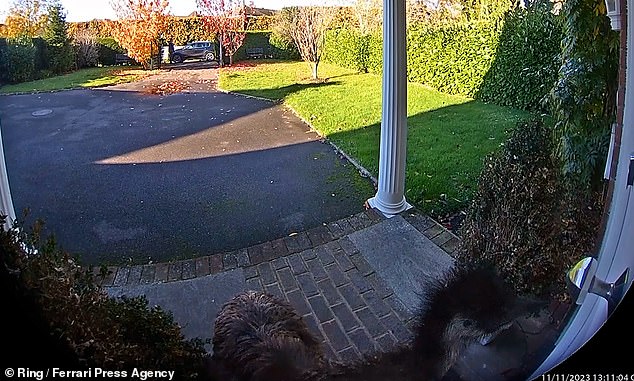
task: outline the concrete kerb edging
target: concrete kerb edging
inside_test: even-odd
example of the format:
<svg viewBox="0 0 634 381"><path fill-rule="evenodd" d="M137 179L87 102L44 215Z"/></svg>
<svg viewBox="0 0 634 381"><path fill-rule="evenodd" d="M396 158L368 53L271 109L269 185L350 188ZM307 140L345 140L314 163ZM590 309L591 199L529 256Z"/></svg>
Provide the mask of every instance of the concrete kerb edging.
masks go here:
<svg viewBox="0 0 634 381"><path fill-rule="evenodd" d="M307 231L233 251L216 253L206 256L190 259L140 265L108 266L107 273L103 278L100 274L101 267L97 266L93 267L93 273L101 280L100 284L104 287L113 287L129 285L165 283L196 278L219 273L238 268L245 268L255 266L261 263L304 251L343 238L352 233L369 227L385 219L380 213L373 209L369 209L363 212L332 222L314 228ZM414 210L402 213L403 217L422 234L431 240L449 255L453 257L460 243L460 239L433 219Z"/></svg>
<svg viewBox="0 0 634 381"><path fill-rule="evenodd" d="M25 91L9 93L4 93L0 94L0 96L28 95L56 93L63 92L78 90L91 90L95 88L105 87L106 86L84 87L78 86L69 88L49 90L43 90Z"/></svg>
<svg viewBox="0 0 634 381"><path fill-rule="evenodd" d="M219 88L216 89L222 92L228 94L236 95L282 105L290 111L299 119L309 127L311 131L316 133L321 139L323 141L330 145L336 152L344 157L359 171L361 175L370 179L376 188L378 182L377 178L374 176L355 159L350 156L319 131L308 121L300 115L291 107L282 100L274 100L270 99L226 90Z"/></svg>
<svg viewBox="0 0 634 381"><path fill-rule="evenodd" d="M140 265L108 266L106 276L101 277L101 266L93 266L93 274L100 279L101 287L113 287L130 285L164 283L201 277L239 268L247 268L264 262L310 249L339 239L351 233L372 226L385 218L371 208L363 212L301 232L285 237L233 251L216 253L206 256L190 259Z"/></svg>
<svg viewBox="0 0 634 381"><path fill-rule="evenodd" d="M314 132L319 135L322 140L327 143L338 153L343 156L364 176L370 179L373 183L375 187L378 185L378 180L364 167L355 159L350 156L341 149L334 143L319 131L313 127L311 123L305 119L300 115L291 107L284 103L284 106L288 108L293 114L310 128Z"/></svg>
<svg viewBox="0 0 634 381"><path fill-rule="evenodd" d="M257 96L231 91L225 90L218 87L215 89L223 93L248 98L254 99L271 103L276 104L284 104L283 100L282 99L276 100ZM312 130L312 125L311 128Z"/></svg>

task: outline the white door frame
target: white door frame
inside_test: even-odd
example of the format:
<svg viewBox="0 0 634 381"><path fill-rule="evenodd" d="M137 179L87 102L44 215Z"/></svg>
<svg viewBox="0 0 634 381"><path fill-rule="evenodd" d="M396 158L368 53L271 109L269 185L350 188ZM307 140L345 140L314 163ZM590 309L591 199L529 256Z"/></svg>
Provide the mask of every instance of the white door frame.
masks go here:
<svg viewBox="0 0 634 381"><path fill-rule="evenodd" d="M2 139L1 126L1 120L0 122L0 214L8 216L4 224L5 231L11 228L16 218L9 185Z"/></svg>

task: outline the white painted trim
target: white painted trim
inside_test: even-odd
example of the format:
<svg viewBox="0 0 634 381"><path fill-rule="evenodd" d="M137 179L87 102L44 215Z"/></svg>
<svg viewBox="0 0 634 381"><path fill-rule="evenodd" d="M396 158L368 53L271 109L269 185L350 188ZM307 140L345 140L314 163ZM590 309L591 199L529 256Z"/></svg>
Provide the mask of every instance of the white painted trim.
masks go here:
<svg viewBox="0 0 634 381"><path fill-rule="evenodd" d="M4 226L5 230L10 229L13 225L13 223L16 219L14 208L9 185L4 152L1 131L1 122L0 124L0 213L7 216Z"/></svg>

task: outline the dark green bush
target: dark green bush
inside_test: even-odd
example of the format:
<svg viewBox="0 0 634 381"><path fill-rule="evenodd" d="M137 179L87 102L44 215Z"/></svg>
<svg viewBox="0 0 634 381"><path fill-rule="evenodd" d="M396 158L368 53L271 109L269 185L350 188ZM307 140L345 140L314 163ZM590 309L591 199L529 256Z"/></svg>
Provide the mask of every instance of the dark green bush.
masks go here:
<svg viewBox="0 0 634 381"><path fill-rule="evenodd" d="M1 228L0 233L0 282L2 286L3 307L10 311L14 326L4 328L10 332L3 336L3 347L24 364L37 365L42 362L58 362L50 365L59 366L78 364L89 367L100 367L111 370L127 370L133 367L176 370L176 379L199 379L203 373L203 361L206 353L200 340L185 340L171 315L157 307L148 307L146 299L138 298L116 300L111 298L97 285L93 273L79 266L73 259L56 249L53 241L40 245L38 240L25 239L24 235ZM25 247L38 247L38 254L25 253Z"/></svg>
<svg viewBox="0 0 634 381"><path fill-rule="evenodd" d="M558 153L562 161L562 171L570 188L575 189L581 194L595 191L603 187L603 170L608 151L611 127L616 118L619 60L619 33L612 30L604 2L597 0L571 0L564 3L561 13L565 37L563 41L560 65L557 80L549 96L551 111L554 118L558 142Z"/></svg>
<svg viewBox="0 0 634 381"><path fill-rule="evenodd" d="M288 60L295 60L300 58L300 54L293 42L286 39L282 37L276 32L271 32L269 39L269 42L275 58L279 59Z"/></svg>
<svg viewBox="0 0 634 381"><path fill-rule="evenodd" d="M0 83L5 83L10 81L8 76L9 70L9 62L8 49L7 40L4 38L0 38Z"/></svg>
<svg viewBox="0 0 634 381"><path fill-rule="evenodd" d="M62 74L71 70L74 64L75 59L73 50L68 33L68 26L66 22L66 15L63 6L58 3L54 3L48 6L47 18L44 35L48 51L48 69L56 74Z"/></svg>
<svg viewBox="0 0 634 381"><path fill-rule="evenodd" d="M558 163L553 154L554 150L552 129L540 121L521 122L512 133L500 151L486 158L478 184L478 188L463 227L463 243L458 255L460 259L467 262L480 259L492 260L518 292L541 296L562 294L565 290L563 274L581 257L593 248L600 219L601 209L599 204L566 196L562 185Z"/></svg>
<svg viewBox="0 0 634 381"><path fill-rule="evenodd" d="M110 66L115 64L115 60L116 54L121 53L125 53L125 51L117 42L114 38L97 38L98 50L98 63L105 66Z"/></svg>
<svg viewBox="0 0 634 381"><path fill-rule="evenodd" d="M561 19L552 13L550 5L537 5L527 8L518 8L507 13L500 36L500 40L495 58L490 70L484 78L484 82L477 94L478 98L484 101L489 101L500 105L509 106L532 111L545 111L543 100L552 87L556 80L559 63L560 46L563 35Z"/></svg>
<svg viewBox="0 0 634 381"><path fill-rule="evenodd" d="M37 37L30 40L35 49L34 64L34 79L47 76L46 72L50 72L51 67L50 62L49 47L45 39Z"/></svg>
<svg viewBox="0 0 634 381"><path fill-rule="evenodd" d="M237 51L234 56L234 61L244 60L248 58L246 52L250 48L260 47L264 49L264 54L267 58L282 59L294 59L300 56L299 55L293 44L289 45L281 43L273 38L273 33L269 31L248 31L242 46Z"/></svg>
<svg viewBox="0 0 634 381"><path fill-rule="evenodd" d="M7 44L6 51L6 55L8 58L6 75L7 77L7 81L11 83L16 83L28 81L34 79L36 75L35 63L37 50L31 41L26 39L16 41L12 41Z"/></svg>

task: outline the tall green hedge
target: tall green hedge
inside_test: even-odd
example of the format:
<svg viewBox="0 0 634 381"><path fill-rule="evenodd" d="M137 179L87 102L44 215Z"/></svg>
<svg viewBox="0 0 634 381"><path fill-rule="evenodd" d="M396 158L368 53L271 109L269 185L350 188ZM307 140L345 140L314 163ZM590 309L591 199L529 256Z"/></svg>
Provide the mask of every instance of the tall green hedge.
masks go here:
<svg viewBox="0 0 634 381"><path fill-rule="evenodd" d="M422 24L412 25L408 31L408 80L427 84L445 93L474 96L479 88L494 59L498 41L498 27L491 23L469 23L432 27Z"/></svg>
<svg viewBox="0 0 634 381"><path fill-rule="evenodd" d="M382 69L382 39L379 35L371 34L362 34L358 29L344 28L338 28L327 32L326 37L326 42L322 58L325 61L340 66L364 72L380 73Z"/></svg>
<svg viewBox="0 0 634 381"><path fill-rule="evenodd" d="M265 56L269 58L282 59L295 59L299 57L299 54L294 46L295 45L281 45L275 42L272 35L272 32L268 31L248 31L242 46L237 51L234 56L234 61L244 60L248 58L246 52L250 48L263 48Z"/></svg>
<svg viewBox="0 0 634 381"><path fill-rule="evenodd" d="M408 77L409 81L425 83L447 93L474 96L493 60L497 43L497 27L493 24L479 23L432 26L420 23L411 25L408 29ZM331 31L327 34L324 61L365 72L381 73L382 69L382 37L378 35L362 35L356 30L343 28Z"/></svg>
<svg viewBox="0 0 634 381"><path fill-rule="evenodd" d="M550 90L556 79L561 41L563 37L561 22L558 17L551 13L549 6L543 5L524 9L516 9L508 12L503 22L492 21L480 22L458 22L433 25L419 22L410 24L407 31L408 69L408 80L426 84L446 93L467 95L503 105L529 110L542 110L541 101ZM355 28L341 28L327 32L323 61L364 72L380 73L382 68L382 35L363 35Z"/></svg>
<svg viewBox="0 0 634 381"><path fill-rule="evenodd" d="M118 53L125 53L125 49L124 49L118 44L114 38L107 37L109 38L97 38L98 50L98 63L105 66L114 65L117 52Z"/></svg>
<svg viewBox="0 0 634 381"><path fill-rule="evenodd" d="M370 55L369 48L369 35L363 35L356 29L349 29L342 28L329 31L326 35L326 43L322 58L324 61L335 64L339 66L357 70L360 72L368 72L368 68L367 61Z"/></svg>
<svg viewBox="0 0 634 381"><path fill-rule="evenodd" d="M484 78L484 82L477 94L478 99L506 106L510 106L523 109L545 111L543 100L550 90L557 79L557 73L559 66L559 56L563 35L561 19L550 12L550 7L542 6L536 6L525 9L521 8L511 11L506 15L494 61L490 70Z"/></svg>
<svg viewBox="0 0 634 381"><path fill-rule="evenodd" d="M0 83L8 82L8 71L9 59L7 41L5 38L0 38Z"/></svg>

